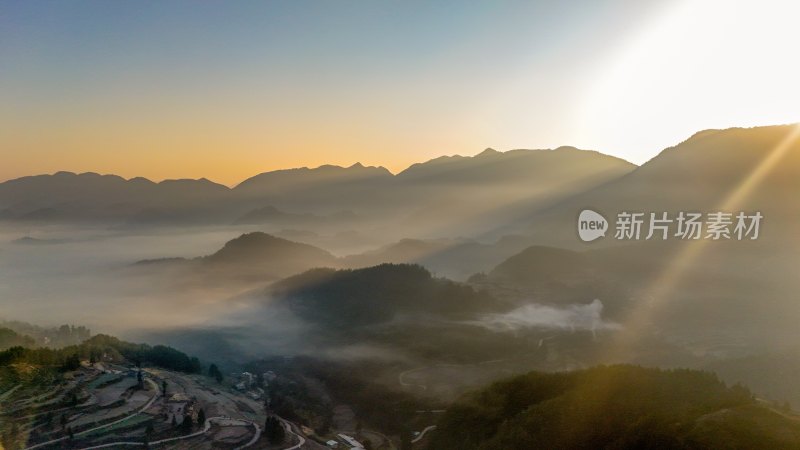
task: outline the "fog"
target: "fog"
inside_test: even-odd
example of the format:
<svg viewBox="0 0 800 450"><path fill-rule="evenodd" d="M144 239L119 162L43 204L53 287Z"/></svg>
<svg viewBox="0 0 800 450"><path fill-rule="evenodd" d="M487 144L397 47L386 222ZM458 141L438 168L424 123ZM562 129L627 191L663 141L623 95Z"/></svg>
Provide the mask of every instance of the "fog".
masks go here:
<svg viewBox="0 0 800 450"><path fill-rule="evenodd" d="M123 334L130 329L170 327L202 323L233 312L245 305L231 298L238 290L231 287L193 289L171 289L168 284L152 277L135 276L126 269L140 259L180 256L191 257L212 252L239 233L235 231L208 229L166 229L146 234L127 234L101 229L47 228L41 230L7 229L0 232L0 296L2 300L1 316L6 319L21 320L43 325L71 323L89 326L95 332ZM36 240L17 241L27 235Z"/></svg>
<svg viewBox="0 0 800 450"><path fill-rule="evenodd" d="M351 344L322 347L308 340L312 327L266 295L267 281L215 280L211 272L196 273L156 265L143 270L135 264L140 261L179 257L188 259L215 253L227 242L241 235L242 227L206 228L163 228L136 233L105 229L48 227L40 229L5 229L0 232L0 320L19 320L43 326L55 326L67 323L88 326L94 334L107 333L129 340L172 345L197 356L239 362L268 355L287 354L303 354L348 360L365 358L397 361L404 358L398 351L367 344Z"/></svg>
<svg viewBox="0 0 800 450"><path fill-rule="evenodd" d="M595 331L615 329L619 328L618 324L606 321L602 318L603 304L599 299L594 299L591 303L570 305L563 307L559 307L532 303L524 305L509 312L500 314L487 314L477 323L487 328L498 332L534 329L581 330Z"/></svg>

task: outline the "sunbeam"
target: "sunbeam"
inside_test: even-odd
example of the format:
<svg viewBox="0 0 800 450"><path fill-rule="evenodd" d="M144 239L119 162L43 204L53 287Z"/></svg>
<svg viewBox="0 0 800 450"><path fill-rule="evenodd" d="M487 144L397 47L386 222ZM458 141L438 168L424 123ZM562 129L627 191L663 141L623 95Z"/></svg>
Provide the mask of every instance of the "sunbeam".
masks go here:
<svg viewBox="0 0 800 450"><path fill-rule="evenodd" d="M691 240L676 254L674 258L647 288L643 290L641 298L623 322L622 330L618 333L615 344L610 347L608 359L613 360L625 359L629 355L633 345L644 336L646 330L651 324L651 320L662 306L668 302L671 291L680 282L688 267L696 261L713 241L706 239ZM738 209L757 188L800 138L800 123L791 127L786 135L737 186L721 203L718 211L733 211Z"/></svg>

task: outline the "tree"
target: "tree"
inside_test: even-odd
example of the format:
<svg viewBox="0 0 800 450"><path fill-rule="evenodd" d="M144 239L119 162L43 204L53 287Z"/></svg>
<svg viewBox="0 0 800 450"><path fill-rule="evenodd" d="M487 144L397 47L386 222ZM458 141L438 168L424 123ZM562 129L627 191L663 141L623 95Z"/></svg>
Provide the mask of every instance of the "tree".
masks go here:
<svg viewBox="0 0 800 450"><path fill-rule="evenodd" d="M167 382L168 381L164 380L162 382L162 392L164 397L168 396L167 395Z"/></svg>
<svg viewBox="0 0 800 450"><path fill-rule="evenodd" d="M197 425L203 427L205 424L206 420L206 416L204 410L201 408L198 413L197 420Z"/></svg>
<svg viewBox="0 0 800 450"><path fill-rule="evenodd" d="M285 430L279 419L274 416L270 416L266 419L264 432L266 436L269 443L275 445L283 443L285 439Z"/></svg>
<svg viewBox="0 0 800 450"><path fill-rule="evenodd" d="M189 434L192 432L193 428L193 422L192 417L190 414L186 414L183 419L181 423L181 430L183 434Z"/></svg>
<svg viewBox="0 0 800 450"><path fill-rule="evenodd" d="M77 353L71 355L67 358L62 366L62 370L66 372L67 371L72 371L77 370L80 366L80 361L79 357Z"/></svg>
<svg viewBox="0 0 800 450"><path fill-rule="evenodd" d="M66 415L67 414L62 414L60 418L60 423L63 429L64 428L68 422Z"/></svg>
<svg viewBox="0 0 800 450"><path fill-rule="evenodd" d="M224 378L222 373L219 369L216 364L211 364L208 372L210 377L214 378L218 383L222 382Z"/></svg>
<svg viewBox="0 0 800 450"><path fill-rule="evenodd" d="M143 375L141 370L140 369L137 373L137 387L139 390L143 390L144 388L144 384Z"/></svg>
<svg viewBox="0 0 800 450"><path fill-rule="evenodd" d="M68 438L70 441L73 441L75 436L73 431L72 427L67 428Z"/></svg>
<svg viewBox="0 0 800 450"><path fill-rule="evenodd" d="M400 450L412 450L412 443L411 432L407 427L403 427L401 431L400 442Z"/></svg>

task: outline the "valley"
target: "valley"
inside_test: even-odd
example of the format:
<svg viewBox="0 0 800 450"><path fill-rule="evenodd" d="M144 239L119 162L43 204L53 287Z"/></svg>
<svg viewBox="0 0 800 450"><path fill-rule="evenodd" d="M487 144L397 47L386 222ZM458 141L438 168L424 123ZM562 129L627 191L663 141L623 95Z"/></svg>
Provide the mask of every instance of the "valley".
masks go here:
<svg viewBox="0 0 800 450"><path fill-rule="evenodd" d="M558 374L564 377L605 376L602 367L628 366L715 374L719 381L698 386L700 391L746 386L754 403L739 397L735 416L747 423L766 421L794 436L795 430L767 410L793 422L800 391L787 375L800 375L795 294L800 286L790 270L799 244L792 227L799 210L788 199L796 191L797 144L786 154L790 160L753 188L736 208L764 212L764 227L758 240L707 242L701 246L679 239L618 241L610 234L588 244L577 239L577 213L588 205L611 217L621 210L712 210L788 129L784 127L703 131L641 166L578 149L487 151L473 157L444 157L417 164L398 174L361 165L266 172L229 189L200 180L156 184L110 176L60 173L0 182L0 279L2 288L0 426L6 448L114 448L121 447L302 449L353 445L350 439L372 449L427 450L474 448L448 440L462 418L455 413L471 395L523 374ZM531 396L529 408L545 408L539 419L570 405L569 389L550 407ZM475 449L493 448L512 432L474 436ZM703 416L690 416L697 429L711 426L725 411L710 407ZM670 384L669 377L619 369L623 375ZM684 428L668 431L685 443L698 436ZM597 409L630 407L598 397ZM525 422L519 410L494 411ZM721 151L729 151L730 164L719 164ZM710 433L728 433L726 420ZM634 406L656 412L657 404Z"/></svg>

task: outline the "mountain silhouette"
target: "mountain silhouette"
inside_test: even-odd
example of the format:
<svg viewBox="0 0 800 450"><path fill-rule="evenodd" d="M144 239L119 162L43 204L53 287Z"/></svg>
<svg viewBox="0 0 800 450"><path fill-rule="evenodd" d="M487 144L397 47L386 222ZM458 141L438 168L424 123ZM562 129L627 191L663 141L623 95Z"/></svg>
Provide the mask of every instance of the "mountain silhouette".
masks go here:
<svg viewBox="0 0 800 450"><path fill-rule="evenodd" d="M250 232L242 235L225 243L223 247L212 254L189 259L183 258L167 258L139 261L134 266L136 270L162 274L166 268L170 270L169 276L174 276L182 282L201 283L219 280L252 282L271 281L299 273L317 267L338 267L339 263L333 255L326 251L313 246L277 237L261 232Z"/></svg>
<svg viewBox="0 0 800 450"><path fill-rule="evenodd" d="M611 221L619 211L662 212L697 211L705 213L718 211L736 190L748 183L748 179L793 132L794 125L701 131L678 145L666 149L649 161L627 174L596 188L580 193L542 210L533 212L514 225L495 232L499 233L518 232L532 235L538 238L536 242L558 246L574 246L577 242L574 225L577 214L586 207L605 214ZM800 204L792 200L800 188L800 140L795 139L784 148L779 161L768 171L762 171L763 176L735 206L736 211L762 211L771 223L772 236L788 236L800 217ZM613 244L612 239L598 241L599 245Z"/></svg>
<svg viewBox="0 0 800 450"><path fill-rule="evenodd" d="M499 226L518 213L515 205L522 201L533 209L608 181L632 170L635 166L619 159L597 153L564 147L554 150L515 150L507 152L485 152L473 157L451 156L416 164L395 176L383 167L369 167L358 164L347 167L329 165L265 172L243 181L232 189L206 180L168 180L156 183L143 178L126 179L113 175L59 173L26 177L0 183L0 219L22 222L83 222L130 226L252 223L293 222L292 227L309 223L307 214L330 216L347 211L373 223L413 229L413 235L441 234L441 228L464 227L463 233ZM265 209L265 205L297 215L279 217Z"/></svg>

